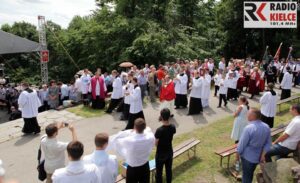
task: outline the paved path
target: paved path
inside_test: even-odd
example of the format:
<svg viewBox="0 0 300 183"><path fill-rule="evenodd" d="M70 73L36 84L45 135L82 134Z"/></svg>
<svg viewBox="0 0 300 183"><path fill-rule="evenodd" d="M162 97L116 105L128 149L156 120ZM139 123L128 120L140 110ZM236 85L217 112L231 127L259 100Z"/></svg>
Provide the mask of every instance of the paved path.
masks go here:
<svg viewBox="0 0 300 183"><path fill-rule="evenodd" d="M16 178L22 181L22 183L30 183L37 182L36 159L39 142L41 135L31 136L21 136L20 130L23 123L21 119L16 121L2 124L0 124L0 135L4 142L0 143L0 157L4 162L5 168L7 171L6 178ZM43 127L51 122L64 120L68 121L72 120L77 131L79 140L83 142L85 146L85 154L91 153L94 149L93 140L95 134L101 132L106 132L110 134L116 133L124 128L126 124L124 121L119 121L119 113L113 113L113 115L105 115L100 117L84 119L66 111L49 111L39 115L39 121ZM236 101L229 103L227 108L215 108L218 104L218 98L212 96L210 101L211 107L205 109L203 115L187 116L187 109L177 110L173 122L177 128L177 135L188 132L223 118L232 114L236 107ZM158 122L159 110L159 103L154 104L146 104L144 111L147 124L154 130L161 124ZM68 141L71 139L71 135L68 129L60 130L58 138L61 140ZM258 99L250 100L250 105L256 106ZM299 89L295 89L294 92L299 92Z"/></svg>

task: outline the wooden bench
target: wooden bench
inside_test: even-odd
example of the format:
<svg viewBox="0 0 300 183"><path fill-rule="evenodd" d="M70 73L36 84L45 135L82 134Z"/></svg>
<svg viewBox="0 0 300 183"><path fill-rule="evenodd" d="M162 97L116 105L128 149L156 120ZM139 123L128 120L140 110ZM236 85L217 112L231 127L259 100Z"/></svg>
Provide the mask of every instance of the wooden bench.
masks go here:
<svg viewBox="0 0 300 183"><path fill-rule="evenodd" d="M281 100L277 102L278 110L279 114L281 111L281 105L286 103L291 102L295 100L297 100L298 104L300 101L300 96L295 95L293 96L292 96L283 100Z"/></svg>
<svg viewBox="0 0 300 183"><path fill-rule="evenodd" d="M200 140L193 138L192 138L188 140L175 147L173 150L173 159L177 158L178 157L186 152L188 153L188 158L191 159L191 157L197 156L196 155L196 148L197 146L200 142ZM153 159L149 161L150 170L151 174L151 182L155 182L155 172L156 170L155 159ZM115 182L121 182L125 180L125 176L127 167L128 165L125 163L122 164L123 171L123 175L119 175L117 181ZM190 155L190 151L192 151L192 154L193 156Z"/></svg>
<svg viewBox="0 0 300 183"><path fill-rule="evenodd" d="M223 167L223 159L227 157L227 164L226 168L228 169L230 168L229 163L230 165L230 159L231 155L235 154L236 153L237 145L236 143L235 145L215 151L215 154L219 156L220 156L220 167L224 168ZM287 126L287 124L282 124L275 128L272 128L271 131L271 136L273 137L279 134L283 133Z"/></svg>

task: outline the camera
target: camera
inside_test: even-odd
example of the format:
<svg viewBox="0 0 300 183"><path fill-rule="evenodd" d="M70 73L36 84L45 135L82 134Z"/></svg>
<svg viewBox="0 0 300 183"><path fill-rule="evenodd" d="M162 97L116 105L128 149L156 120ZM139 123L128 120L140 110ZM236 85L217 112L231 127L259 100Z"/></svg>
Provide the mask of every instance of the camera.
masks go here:
<svg viewBox="0 0 300 183"><path fill-rule="evenodd" d="M63 123L65 127L68 127L69 125L70 124L65 122Z"/></svg>

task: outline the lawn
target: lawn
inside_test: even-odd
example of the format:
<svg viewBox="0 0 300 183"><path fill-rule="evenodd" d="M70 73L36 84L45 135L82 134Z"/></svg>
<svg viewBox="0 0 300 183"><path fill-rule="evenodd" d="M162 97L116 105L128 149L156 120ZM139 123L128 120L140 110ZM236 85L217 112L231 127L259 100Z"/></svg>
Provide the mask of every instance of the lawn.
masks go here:
<svg viewBox="0 0 300 183"><path fill-rule="evenodd" d="M231 131L233 124L233 117L228 117L217 121L205 127L197 129L189 133L178 136L174 139L174 146L190 138L194 137L201 140L201 144L197 147L197 156L189 161L187 155L183 155L175 160L173 167L174 182L179 183L198 182L194 179L206 180L208 182L215 182L215 177L216 173L222 174L226 177L228 177L230 182L236 182L226 171L222 170L219 166L219 157L214 154L215 150L229 146L235 143L230 138ZM275 126L277 126L288 121L292 118L290 114L286 113L285 114L281 114L275 117Z"/></svg>
<svg viewBox="0 0 300 183"><path fill-rule="evenodd" d="M92 109L92 108L81 105L78 106L70 108L67 109L67 111L71 112L79 116L87 118L95 117L99 117L105 114L104 110Z"/></svg>

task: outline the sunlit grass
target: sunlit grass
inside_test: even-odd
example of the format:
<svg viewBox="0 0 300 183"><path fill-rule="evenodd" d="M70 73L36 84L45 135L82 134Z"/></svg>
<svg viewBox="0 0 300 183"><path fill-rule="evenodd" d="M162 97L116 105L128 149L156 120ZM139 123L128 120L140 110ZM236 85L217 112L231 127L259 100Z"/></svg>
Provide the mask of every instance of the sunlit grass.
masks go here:
<svg viewBox="0 0 300 183"><path fill-rule="evenodd" d="M94 109L92 109L92 108L81 105L78 106L70 108L67 109L67 111L71 112L79 116L87 118L95 117L99 117L105 114L104 110Z"/></svg>
<svg viewBox="0 0 300 183"><path fill-rule="evenodd" d="M215 177L216 173L220 173L227 177L232 182L236 182L224 169L220 168L219 163L220 163L219 156L215 155L213 151L223 148L225 148L234 144L234 141L229 138L231 133L234 117L226 117L223 119L215 122L205 127L197 129L191 132L181 135L177 136L174 140L174 147L180 143L193 137L201 140L201 144L197 147L197 156L189 161L187 155L183 155L178 158L174 160L173 170L175 183L184 183L191 182L196 183L199 177L209 182L215 182ZM292 117L290 114L285 113L275 116L275 126L288 122ZM234 156L232 156L231 160L234 160Z"/></svg>

